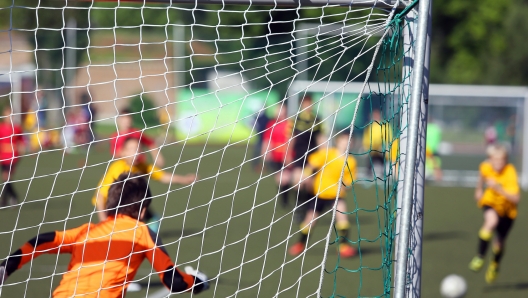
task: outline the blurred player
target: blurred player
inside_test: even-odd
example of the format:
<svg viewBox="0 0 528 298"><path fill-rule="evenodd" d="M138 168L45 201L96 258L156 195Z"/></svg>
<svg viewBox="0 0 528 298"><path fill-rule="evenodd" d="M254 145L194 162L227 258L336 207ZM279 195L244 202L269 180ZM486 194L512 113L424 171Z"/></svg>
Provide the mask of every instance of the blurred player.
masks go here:
<svg viewBox="0 0 528 298"><path fill-rule="evenodd" d="M441 159L439 154L439 150L442 138L442 130L439 124L437 124L434 120L430 120L427 125L426 146L426 163L425 165L426 177L433 177L437 181L441 181L443 176L441 165Z"/></svg>
<svg viewBox="0 0 528 298"><path fill-rule="evenodd" d="M140 144L139 140L133 137L129 137L124 139L118 153L121 159L116 160L111 163L99 185L99 188L91 201L96 207L100 221L106 220L107 216L106 209L109 190L112 184L122 173L131 174L139 174L150 175L151 179L159 181L163 183L176 183L186 185L190 184L196 180L196 175L190 174L184 176L176 175L163 171L151 164L142 161L146 158L140 158L141 154L140 149ZM147 208L144 218L148 225L153 231L157 231L159 227L159 217L153 213L151 209Z"/></svg>
<svg viewBox="0 0 528 298"><path fill-rule="evenodd" d="M254 148L253 155L254 160L252 161L252 165L256 172L260 173L259 157L261 156L262 150L262 145L264 140L264 136L265 132L270 120L267 115L265 110L260 110L257 115L254 122L255 142Z"/></svg>
<svg viewBox="0 0 528 298"><path fill-rule="evenodd" d="M0 206L4 207L8 205L13 205L18 203L18 196L14 189L11 181L13 178L19 155L24 149L24 143L22 135L22 129L13 123L11 117L12 111L10 107L6 106L2 112L2 117L0 120L0 166L2 174L2 179L4 182Z"/></svg>
<svg viewBox="0 0 528 298"><path fill-rule="evenodd" d="M347 208L345 200L346 194L344 187L339 190L341 179L341 175L345 161L347 164L342 183L346 185L350 185L356 175L356 160L346 152L349 140L349 133L340 133L336 138L336 147L331 147L327 148L326 140L321 141L321 146L314 152L308 156L308 162L303 175L305 179L315 171L317 171L313 180L313 184L311 193L312 195L306 206L306 214L301 226L301 236L298 242L289 248L289 253L294 256L298 255L304 251L309 234L314 227L317 219L321 213L333 207L337 200L335 224L339 238L339 250L340 256L346 258L354 256L357 252L351 245L347 243L348 234L350 225L346 214ZM323 138L322 134L319 139Z"/></svg>
<svg viewBox="0 0 528 298"><path fill-rule="evenodd" d="M159 149L155 146L155 142L150 138L143 132L137 129L133 128L133 120L131 116L132 112L126 109L121 111L117 119L117 125L118 131L111 136L110 141L110 145L111 155L115 158L121 157L119 154L120 150L125 140L130 137L133 137L140 140L141 145L145 146L149 151L151 155L155 165L158 167L163 167L164 163L164 158ZM146 155L141 155L139 162L146 162Z"/></svg>
<svg viewBox="0 0 528 298"><path fill-rule="evenodd" d="M369 171L374 177L382 175L384 170L384 160L385 160L389 144L392 139L392 126L388 123L384 123L379 110L376 109L372 111L372 121L365 129L363 135L363 147L369 154L367 163Z"/></svg>
<svg viewBox="0 0 528 298"><path fill-rule="evenodd" d="M97 225L90 223L68 230L43 233L30 240L4 260L0 265L0 287L6 279L25 264L42 254L59 254L70 253L71 257L67 272L62 273L62 280L53 293L53 297L124 297L129 286L144 259L148 259L154 269L159 275L162 283L174 293L192 290L195 294L209 288L207 276L200 272L187 268L185 273L176 268L163 246L159 235L155 235L140 221L145 215L147 209L151 202L147 181L143 178L122 173L110 188L107 206L108 218Z"/></svg>
<svg viewBox="0 0 528 298"><path fill-rule="evenodd" d="M288 144L291 134L291 122L287 119L286 108L280 106L276 119L269 121L264 132L261 150L261 154L266 162L272 169L275 174L275 180L279 188L279 190L282 204L285 208L288 204L288 196L289 188L291 188L291 174L289 169L287 166L291 160L291 149L288 150Z"/></svg>
<svg viewBox="0 0 528 298"><path fill-rule="evenodd" d="M292 167L293 175L293 180L296 183L300 183L303 173L304 167L307 161L307 157L314 149L317 143L317 139L321 132L322 127L313 111L313 103L311 97L305 96L302 101L300 107L300 111L295 122L292 145L294 154ZM310 198L310 194L301 187L299 190L297 205L301 205Z"/></svg>
<svg viewBox="0 0 528 298"><path fill-rule="evenodd" d="M474 271L479 271L482 267L484 263L484 258L490 242L496 233L492 248L493 254L493 258L486 272L485 279L487 283L491 283L496 279L499 269L499 264L504 252L504 247L507 236L517 215L517 208L520 198L520 191L515 167L508 162L508 154L505 147L498 145L490 145L487 151L488 159L480 164L480 176L475 193L475 198L484 212L484 222L479 232L479 242L477 254L470 263L469 268ZM484 182L487 186L483 193L483 188Z"/></svg>

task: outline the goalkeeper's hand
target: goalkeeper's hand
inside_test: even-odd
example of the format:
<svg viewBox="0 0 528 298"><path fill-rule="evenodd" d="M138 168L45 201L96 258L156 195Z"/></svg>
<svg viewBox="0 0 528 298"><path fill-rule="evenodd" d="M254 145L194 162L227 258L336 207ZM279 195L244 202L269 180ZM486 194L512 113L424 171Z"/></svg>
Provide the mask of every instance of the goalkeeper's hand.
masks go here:
<svg viewBox="0 0 528 298"><path fill-rule="evenodd" d="M196 294L201 292L202 291L209 289L209 285L208 278L205 274L197 270L190 266L186 266L184 269L186 273L195 277L195 281L193 291Z"/></svg>

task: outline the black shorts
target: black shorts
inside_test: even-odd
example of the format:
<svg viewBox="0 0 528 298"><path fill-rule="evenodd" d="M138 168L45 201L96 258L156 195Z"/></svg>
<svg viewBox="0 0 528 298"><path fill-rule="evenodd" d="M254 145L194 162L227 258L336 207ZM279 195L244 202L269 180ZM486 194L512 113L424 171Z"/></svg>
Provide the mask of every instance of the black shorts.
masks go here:
<svg viewBox="0 0 528 298"><path fill-rule="evenodd" d="M292 163L292 167L295 168L304 168L307 162L308 157L302 154L296 155L298 154L294 154L294 158Z"/></svg>
<svg viewBox="0 0 528 298"><path fill-rule="evenodd" d="M498 240L502 242L505 240L511 229L513 225L514 221L514 219L512 219L506 216L501 217L500 215L499 217L499 221L497 226L496 229ZM492 207L485 205L482 208L484 212L485 212L490 209L494 209Z"/></svg>
<svg viewBox="0 0 528 298"><path fill-rule="evenodd" d="M317 213L321 213L332 208L333 207L335 203L335 199L323 199L316 197L310 200L306 205L306 210L309 211L314 211L314 209ZM340 198L337 200L341 200Z"/></svg>
<svg viewBox="0 0 528 298"><path fill-rule="evenodd" d="M308 141L301 142L298 140L293 149L293 160L292 167L295 168L304 168L307 162L309 154L311 154L315 149L316 145L315 141L308 142ZM314 134L313 138L317 137Z"/></svg>

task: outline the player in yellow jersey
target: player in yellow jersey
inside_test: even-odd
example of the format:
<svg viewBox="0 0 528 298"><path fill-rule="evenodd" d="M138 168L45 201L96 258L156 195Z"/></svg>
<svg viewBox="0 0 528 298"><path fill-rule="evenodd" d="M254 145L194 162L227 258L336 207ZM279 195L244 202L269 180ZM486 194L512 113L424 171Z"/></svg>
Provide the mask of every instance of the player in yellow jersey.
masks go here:
<svg viewBox="0 0 528 298"><path fill-rule="evenodd" d="M346 185L350 185L356 175L356 161L352 156L348 155L347 150L349 139L349 133L341 133L336 138L336 147L327 147L323 142L317 150L308 156L307 164L303 175L306 180L312 173L316 173L313 179L314 180L307 184L312 186L312 198L307 202L305 218L301 224L301 236L298 243L292 246L289 251L291 255L298 255L304 251L310 230L314 227L316 220L325 209L332 208L337 201L336 223L335 225L340 237L339 252L341 257L351 257L356 255L356 250L346 242L350 225L346 213L347 209L345 199L346 193L344 188L341 184L341 176L345 162L347 164L343 178L342 183Z"/></svg>
<svg viewBox="0 0 528 298"><path fill-rule="evenodd" d="M488 159L480 164L480 177L475 192L475 198L478 202L478 206L484 210L484 222L479 232L479 239L478 252L469 265L470 269L476 272L480 270L484 264L484 258L489 244L493 237L493 233L496 233L492 248L493 254L493 259L487 270L485 277L487 283L492 283L496 278L498 273L500 261L503 255L504 247L507 236L517 215L517 208L520 198L520 190L516 170L514 166L508 162L508 154L505 147L498 145L491 145L487 150ZM484 183L487 186L483 192Z"/></svg>
<svg viewBox="0 0 528 298"><path fill-rule="evenodd" d="M389 142L393 139L392 128L389 122L383 120L380 110L374 109L372 112L372 122L364 129L363 136L363 148L369 153L367 162L369 173L371 173L372 177L383 175L384 167L384 162L387 157L388 152Z"/></svg>
<svg viewBox="0 0 528 298"><path fill-rule="evenodd" d="M165 172L151 164L145 162L146 159L139 158L141 154L139 140L135 137L128 137L123 143L118 154L121 158L111 163L100 183L92 202L96 207L100 221L104 221L107 217L105 210L109 189L116 179L123 173L129 173L150 175L151 179L159 181L163 183L176 183L185 185L190 184L196 180L196 175L192 174L188 174L183 176L177 175L172 175L171 173ZM153 222L148 226L155 231L159 225L159 221L153 221L154 215L151 210L147 207L145 218L146 222Z"/></svg>

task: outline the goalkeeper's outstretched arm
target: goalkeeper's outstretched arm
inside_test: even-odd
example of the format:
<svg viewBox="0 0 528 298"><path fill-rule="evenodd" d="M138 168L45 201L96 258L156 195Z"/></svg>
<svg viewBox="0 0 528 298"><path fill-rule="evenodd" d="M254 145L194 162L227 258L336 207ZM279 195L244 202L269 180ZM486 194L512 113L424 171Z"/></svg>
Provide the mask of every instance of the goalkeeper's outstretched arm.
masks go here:
<svg viewBox="0 0 528 298"><path fill-rule="evenodd" d="M154 234L152 230L148 229L148 235L143 247L146 257L158 273L162 282L171 292L176 293L191 291L196 294L208 289L209 285L207 276L201 272L195 270L190 267L186 267L184 272L181 271L175 266L164 247L158 235Z"/></svg>
<svg viewBox="0 0 528 298"><path fill-rule="evenodd" d="M4 268L4 276L0 276L0 283L2 281L24 265L29 262L34 258L44 254L71 253L72 244L76 240L71 236L76 234L76 230L86 229L86 225L84 225L75 229L64 231L58 231L43 233L36 236L27 242L21 247L10 255L0 264L0 268Z"/></svg>

